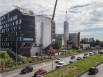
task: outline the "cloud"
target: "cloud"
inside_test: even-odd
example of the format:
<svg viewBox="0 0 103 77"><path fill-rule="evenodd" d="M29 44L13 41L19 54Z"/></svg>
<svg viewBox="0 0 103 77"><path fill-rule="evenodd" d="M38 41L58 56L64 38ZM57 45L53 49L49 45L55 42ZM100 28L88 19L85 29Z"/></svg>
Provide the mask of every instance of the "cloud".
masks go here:
<svg viewBox="0 0 103 77"><path fill-rule="evenodd" d="M101 0L66 0L68 1L64 0L58 0L56 12L55 16L56 28L56 33L63 33L64 30L63 27L64 22L65 18L65 14L66 14L65 12L67 9L68 13L69 28L69 32L76 32L81 31L82 33L80 34L83 36L92 37L93 30L94 31L96 35L97 34L99 34L99 29L102 33L103 25L103 1ZM14 5L34 11L35 14L41 14L46 15L51 17L53 13L54 3L55 5L55 0L27 0L0 0L0 15L2 15L15 8L15 7L12 6ZM97 37L95 35L93 37ZM82 32L86 32L87 33L84 33ZM83 35L84 34L86 35Z"/></svg>

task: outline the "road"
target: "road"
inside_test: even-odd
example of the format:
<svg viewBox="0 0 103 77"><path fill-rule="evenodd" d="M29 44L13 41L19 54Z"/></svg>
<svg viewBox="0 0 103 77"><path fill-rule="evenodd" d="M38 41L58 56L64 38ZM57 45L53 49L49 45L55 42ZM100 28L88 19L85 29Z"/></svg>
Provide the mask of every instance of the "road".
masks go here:
<svg viewBox="0 0 103 77"><path fill-rule="evenodd" d="M97 74L93 75L88 75L88 72L87 72L79 77L103 77L103 63L100 65L96 67L100 70L99 71Z"/></svg>
<svg viewBox="0 0 103 77"><path fill-rule="evenodd" d="M53 69L52 68L52 61L50 61L38 64L34 65L33 66L34 69L33 72L25 74L19 74L22 68L14 70L15 71L12 71L5 73L2 74L3 77L33 77L34 73L39 69L42 68L48 71L48 72L53 71L51 70L55 70L56 64L54 59L53 61ZM69 64L70 58L71 57L67 57L63 58L63 59L66 65ZM83 57L83 52L82 54L76 55L76 57L80 56Z"/></svg>

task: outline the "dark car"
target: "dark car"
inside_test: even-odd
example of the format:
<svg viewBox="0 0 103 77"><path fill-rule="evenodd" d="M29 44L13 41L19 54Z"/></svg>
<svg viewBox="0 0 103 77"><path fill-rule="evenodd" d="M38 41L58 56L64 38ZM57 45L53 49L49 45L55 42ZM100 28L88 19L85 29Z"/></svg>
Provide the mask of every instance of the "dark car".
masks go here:
<svg viewBox="0 0 103 77"><path fill-rule="evenodd" d="M77 57L77 60L81 60L83 58L81 57Z"/></svg>
<svg viewBox="0 0 103 77"><path fill-rule="evenodd" d="M96 67L93 67L89 68L89 75L96 75L94 74L98 73L98 69Z"/></svg>
<svg viewBox="0 0 103 77"><path fill-rule="evenodd" d="M85 53L83 57L83 58L87 58L88 56L89 55Z"/></svg>
<svg viewBox="0 0 103 77"><path fill-rule="evenodd" d="M76 58L76 57L74 55L69 58L74 59Z"/></svg>
<svg viewBox="0 0 103 77"><path fill-rule="evenodd" d="M27 66L21 70L21 74L25 74L33 71L33 67L29 66Z"/></svg>
<svg viewBox="0 0 103 77"><path fill-rule="evenodd" d="M43 69L39 69L38 71L34 73L34 77L38 77L36 76L41 75L43 74L48 72L47 71Z"/></svg>

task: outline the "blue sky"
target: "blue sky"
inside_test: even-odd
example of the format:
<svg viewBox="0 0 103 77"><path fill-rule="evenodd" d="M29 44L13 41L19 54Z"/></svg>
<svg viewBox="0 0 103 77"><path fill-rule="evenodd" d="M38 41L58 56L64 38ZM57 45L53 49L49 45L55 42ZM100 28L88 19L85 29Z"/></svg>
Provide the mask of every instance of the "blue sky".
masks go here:
<svg viewBox="0 0 103 77"><path fill-rule="evenodd" d="M96 39L102 40L103 42L103 0L58 0L56 13L55 17L56 25L56 33L63 33L63 23L65 19L65 12L67 9L68 13L69 28L69 32L71 33L76 32L81 32L81 38L86 37L92 38L93 36ZM0 0L0 15L2 15L15 8L14 6L13 8L13 5L28 9L29 10L33 10L36 15L40 14L50 16L52 15L54 6L55 0Z"/></svg>

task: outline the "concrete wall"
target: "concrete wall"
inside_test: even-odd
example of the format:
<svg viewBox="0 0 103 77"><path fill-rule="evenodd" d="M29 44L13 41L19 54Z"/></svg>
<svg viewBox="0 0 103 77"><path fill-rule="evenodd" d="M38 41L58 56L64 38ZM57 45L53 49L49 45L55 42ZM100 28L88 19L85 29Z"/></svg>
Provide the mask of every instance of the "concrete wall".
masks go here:
<svg viewBox="0 0 103 77"><path fill-rule="evenodd" d="M33 57L31 56L36 56L36 54L37 52L39 56L41 52L41 48L39 47L32 47L30 51L30 56Z"/></svg>

